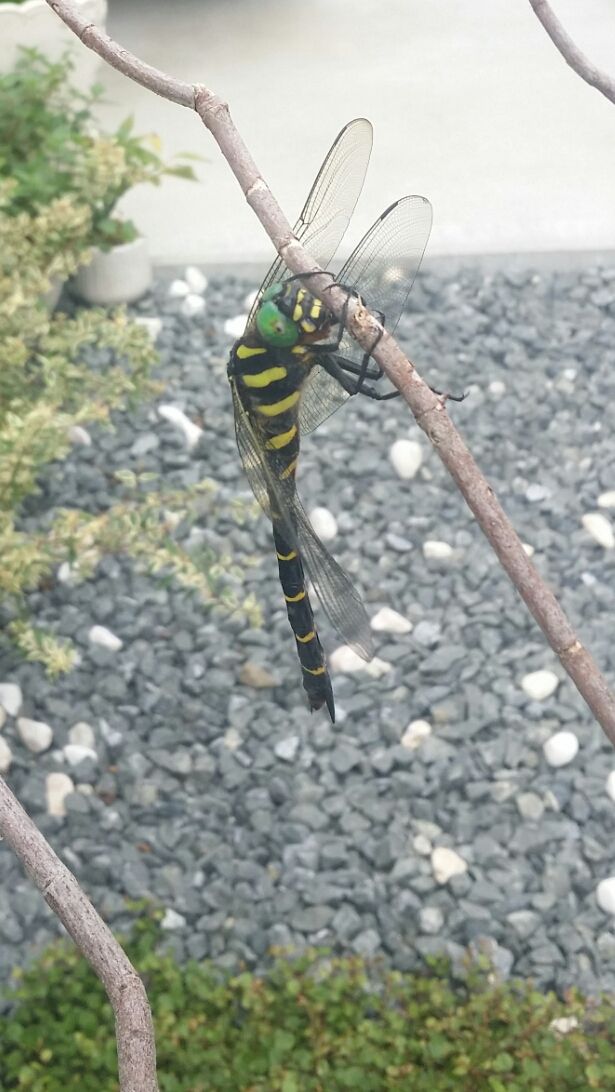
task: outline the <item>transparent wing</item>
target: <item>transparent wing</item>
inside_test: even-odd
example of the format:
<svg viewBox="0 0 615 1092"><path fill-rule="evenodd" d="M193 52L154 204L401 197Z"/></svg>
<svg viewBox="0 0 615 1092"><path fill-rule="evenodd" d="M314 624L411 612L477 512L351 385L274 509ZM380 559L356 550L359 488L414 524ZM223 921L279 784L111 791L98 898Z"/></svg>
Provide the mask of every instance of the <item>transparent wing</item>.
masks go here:
<svg viewBox="0 0 615 1092"><path fill-rule="evenodd" d="M335 378L324 370L320 365L315 364L303 386L299 406L299 420L301 432L308 433L317 428L320 424L345 403L350 396Z"/></svg>
<svg viewBox="0 0 615 1092"><path fill-rule="evenodd" d="M371 124L367 119L359 118L348 123L337 136L318 173L293 232L322 268L326 268L336 252L350 220L362 188L371 153L373 132ZM269 285L283 278L289 271L278 255L268 271L259 289L249 315L246 331L251 328L262 295Z"/></svg>
<svg viewBox="0 0 615 1092"><path fill-rule="evenodd" d="M242 405L234 384L231 383L233 398L237 444L243 466L255 496L268 518L279 523L289 544L298 549L317 595L330 621L343 640L363 658L369 660L374 655L369 621L362 602L349 577L335 560L315 533L300 501L292 478L280 479L279 475L284 468L281 458L277 467L275 451L264 454L265 436L261 437Z"/></svg>
<svg viewBox="0 0 615 1092"><path fill-rule="evenodd" d="M391 333L395 330L418 271L430 233L432 222L432 206L425 197L408 195L389 207L370 228L337 275L338 282L359 292L370 310L383 312L386 329ZM336 380L320 367L314 367L304 388L300 405L299 416L301 430L305 433L312 431L347 400L348 396ZM358 364L363 356L363 350L345 331L336 357Z"/></svg>
<svg viewBox="0 0 615 1092"><path fill-rule="evenodd" d="M413 195L402 198L390 206L373 225L355 249L337 276L338 282L358 291L369 309L383 312L387 332L394 333L421 263L432 225L433 211L430 202L425 197ZM362 359L363 350L346 332L336 355L356 363Z"/></svg>

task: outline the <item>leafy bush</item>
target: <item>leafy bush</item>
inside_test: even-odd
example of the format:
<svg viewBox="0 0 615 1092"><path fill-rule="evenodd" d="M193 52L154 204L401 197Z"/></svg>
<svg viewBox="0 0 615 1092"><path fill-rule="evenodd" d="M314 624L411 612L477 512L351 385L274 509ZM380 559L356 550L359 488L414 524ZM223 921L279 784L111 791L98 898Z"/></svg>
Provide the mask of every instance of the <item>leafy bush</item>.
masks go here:
<svg viewBox="0 0 615 1092"><path fill-rule="evenodd" d="M149 396L158 389L148 376L156 355L146 331L120 311L110 315L97 310L79 310L72 317L61 313L50 314L41 300L55 278L69 276L83 259L91 227L91 210L64 196L33 212L14 210L15 183L0 181L0 469L0 629L11 636L26 658L43 662L52 675L70 669L76 658L72 647L34 626L26 613L25 595L45 580L53 579L59 565L70 565L73 579L90 576L104 553L126 552L151 571L162 572L198 592L209 604L235 610L243 606L229 583L242 575L227 562L207 556L197 561L173 541L171 530L180 521L204 516L214 503L214 486L207 479L188 490L152 491L152 482L129 471L118 474L118 502L101 514L74 509L45 514L39 531L20 527L23 503L39 491L38 478L66 457L72 446L71 429L90 423L111 424L112 412ZM242 603L250 618L259 621L253 598ZM105 364L95 367L90 363L92 347Z"/></svg>
<svg viewBox="0 0 615 1092"><path fill-rule="evenodd" d="M59 197L68 196L91 210L91 223L86 242L104 248L135 239L137 234L134 223L114 217L113 211L120 197L137 183L145 182L158 185L165 174L194 179L193 170L186 164L166 164L160 156L158 139L152 135L141 137L133 135L131 118L126 119L112 135L100 132L95 117L95 109L103 89L96 85L86 94L71 85L72 61L67 57L54 63L36 50L22 50L16 69L0 77L0 178L11 178L14 183L12 206L14 211L35 214L38 209Z"/></svg>
<svg viewBox="0 0 615 1092"><path fill-rule="evenodd" d="M299 958L280 957L265 977L244 973L225 978L210 964L177 965L170 955L155 951L160 934L151 920L141 919L127 951L145 980L155 1019L161 1092L329 1092L403 1090L410 1092L543 1092L548 1089L564 1092L615 1087L613 1044L615 1013L609 1002L590 1004L574 994L564 1002L517 983L494 989L477 977L472 986L452 983L444 965L423 975L394 973L355 957L333 959L326 953L311 951ZM0 1085L4 1092L71 1092L115 1092L117 1086L112 1014L104 993L84 960L65 944L56 944L20 977L11 1013L0 1018ZM563 1017L579 1023L564 1035L550 1025Z"/></svg>

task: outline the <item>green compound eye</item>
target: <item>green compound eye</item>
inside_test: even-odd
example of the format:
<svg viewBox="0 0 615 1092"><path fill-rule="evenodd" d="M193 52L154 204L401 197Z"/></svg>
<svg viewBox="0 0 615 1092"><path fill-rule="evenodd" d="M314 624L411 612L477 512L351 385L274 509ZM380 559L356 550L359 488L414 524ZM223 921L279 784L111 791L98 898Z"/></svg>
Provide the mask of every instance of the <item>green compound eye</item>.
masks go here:
<svg viewBox="0 0 615 1092"><path fill-rule="evenodd" d="M275 347L287 348L295 345L299 338L299 332L297 326L288 317L284 315L273 301L264 299L256 314L256 326L260 335L265 342Z"/></svg>

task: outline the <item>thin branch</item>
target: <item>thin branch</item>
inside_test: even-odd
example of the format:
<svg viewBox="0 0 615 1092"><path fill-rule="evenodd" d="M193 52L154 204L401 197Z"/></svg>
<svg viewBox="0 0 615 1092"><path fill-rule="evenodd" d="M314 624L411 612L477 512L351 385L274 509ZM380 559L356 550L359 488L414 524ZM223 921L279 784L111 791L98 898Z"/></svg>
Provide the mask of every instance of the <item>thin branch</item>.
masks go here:
<svg viewBox="0 0 615 1092"><path fill-rule="evenodd" d="M158 1092L154 1032L150 1009L142 981L108 927L98 915L72 874L58 857L9 789L0 777L0 834L21 861L30 877L90 964L103 985L115 1014L120 1092Z"/></svg>
<svg viewBox="0 0 615 1092"><path fill-rule="evenodd" d="M529 0L532 8L548 34L568 65L583 79L615 104L615 80L595 67L576 45L557 18L546 0Z"/></svg>
<svg viewBox="0 0 615 1092"><path fill-rule="evenodd" d="M446 412L443 401L432 393L386 330L372 355L403 396L453 478L506 571L564 667L611 742L615 745L615 698L589 652L582 646L561 607L523 550L522 543ZM68 0L45 0L85 44L120 71L164 97L194 107L217 142L251 206L288 267L297 274L313 271L316 265L293 236L291 228L232 121L227 104L204 86L197 85L188 92L187 85L141 63L138 59L77 15ZM380 325L359 302L354 304L346 324L363 349L370 350ZM346 300L346 294L324 277L309 281L339 318Z"/></svg>

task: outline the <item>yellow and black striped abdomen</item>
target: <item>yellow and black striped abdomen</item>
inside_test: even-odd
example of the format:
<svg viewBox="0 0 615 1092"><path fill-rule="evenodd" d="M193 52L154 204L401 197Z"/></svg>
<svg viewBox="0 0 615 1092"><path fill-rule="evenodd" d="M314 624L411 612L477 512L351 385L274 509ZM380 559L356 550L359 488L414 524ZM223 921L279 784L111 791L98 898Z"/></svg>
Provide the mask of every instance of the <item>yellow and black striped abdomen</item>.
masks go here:
<svg viewBox="0 0 615 1092"><path fill-rule="evenodd" d="M323 650L316 629L313 614L306 587L302 563L297 550L289 546L279 528L274 523L273 530L280 580L286 604L288 618L295 637L298 656L302 671L303 685L307 695L311 710L317 710L326 704L331 720L335 723L335 712L332 688Z"/></svg>
<svg viewBox="0 0 615 1092"><path fill-rule="evenodd" d="M292 499L300 442L298 419L298 406L302 385L309 371L308 360L300 347L282 352L246 341L238 343L234 350L231 366L243 406L252 422L254 434L261 442L261 454L267 460L271 475L285 484L279 496ZM276 500L270 496L270 511L280 579L290 624L294 634L306 693L312 710L326 706L333 722L335 718L333 695L322 647L315 628L313 613L306 588L303 567L298 550L286 538L283 522L276 515Z"/></svg>

